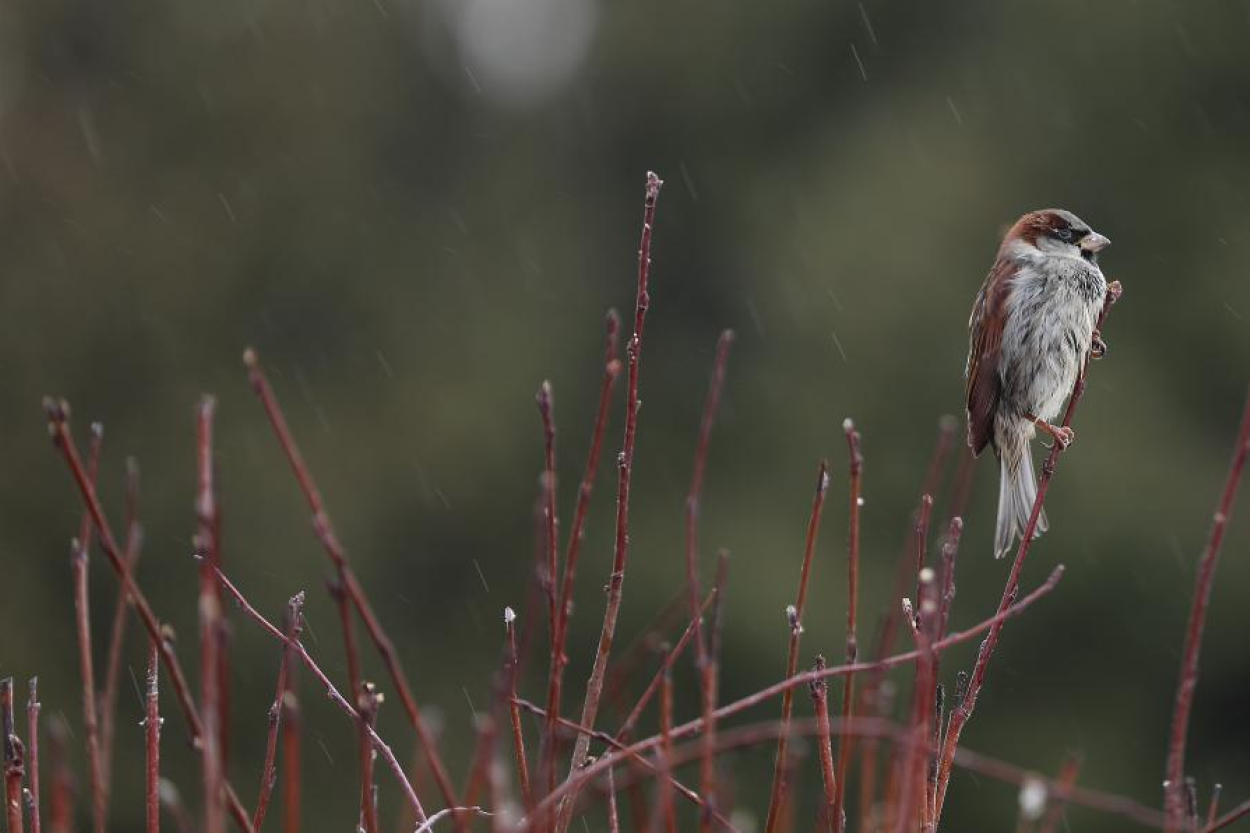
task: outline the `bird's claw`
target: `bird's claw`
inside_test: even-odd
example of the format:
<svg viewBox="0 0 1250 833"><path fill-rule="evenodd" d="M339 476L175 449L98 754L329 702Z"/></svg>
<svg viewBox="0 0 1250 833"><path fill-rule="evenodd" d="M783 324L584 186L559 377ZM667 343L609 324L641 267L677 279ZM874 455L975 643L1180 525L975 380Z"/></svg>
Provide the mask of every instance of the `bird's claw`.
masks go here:
<svg viewBox="0 0 1250 833"><path fill-rule="evenodd" d="M1101 359L1107 354L1107 343L1102 339L1099 331L1095 330L1092 337L1090 353L1091 357L1095 359Z"/></svg>
<svg viewBox="0 0 1250 833"><path fill-rule="evenodd" d="M1054 439L1054 443L1045 447L1052 449L1057 445L1061 451L1065 451L1075 441L1075 431L1069 427L1045 425L1045 429Z"/></svg>
<svg viewBox="0 0 1250 833"><path fill-rule="evenodd" d="M1045 446L1051 450L1057 445L1061 451L1065 450L1075 441L1075 433L1073 429L1066 426L1054 426L1044 420L1028 415L1037 427L1050 435L1054 440L1054 444Z"/></svg>

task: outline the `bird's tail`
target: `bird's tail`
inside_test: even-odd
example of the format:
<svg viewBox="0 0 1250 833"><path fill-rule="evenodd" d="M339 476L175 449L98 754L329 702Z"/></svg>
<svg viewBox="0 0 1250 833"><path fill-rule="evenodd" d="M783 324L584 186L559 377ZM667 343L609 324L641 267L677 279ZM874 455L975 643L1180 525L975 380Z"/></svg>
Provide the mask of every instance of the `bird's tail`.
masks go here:
<svg viewBox="0 0 1250 833"><path fill-rule="evenodd" d="M1022 538L1037 495L1037 486L1029 442L1033 434L1032 424L1020 419L1000 421L995 427L995 445L1000 459L1000 491L995 540L995 558L1001 558L1010 551L1015 541ZM1045 510L1041 510L1033 537L1038 537L1049 528Z"/></svg>

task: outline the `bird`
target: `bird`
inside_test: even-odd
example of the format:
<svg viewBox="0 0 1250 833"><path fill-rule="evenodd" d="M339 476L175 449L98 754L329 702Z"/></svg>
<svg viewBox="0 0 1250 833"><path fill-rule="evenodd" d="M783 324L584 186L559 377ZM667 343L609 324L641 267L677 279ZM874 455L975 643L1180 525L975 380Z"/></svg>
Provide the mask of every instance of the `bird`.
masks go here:
<svg viewBox="0 0 1250 833"><path fill-rule="evenodd" d="M991 445L1000 465L1000 487L994 546L995 558L1002 558L1023 535L1037 494L1030 443L1039 428L1064 450L1076 439L1072 428L1052 424L1090 357L1101 358L1108 349L1096 328L1109 289L1097 257L1111 242L1070 211L1047 208L1022 215L1005 234L995 260L975 300L969 321L969 350L965 371L967 442L975 457ZM1038 515L1034 538L1050 528L1044 511Z"/></svg>

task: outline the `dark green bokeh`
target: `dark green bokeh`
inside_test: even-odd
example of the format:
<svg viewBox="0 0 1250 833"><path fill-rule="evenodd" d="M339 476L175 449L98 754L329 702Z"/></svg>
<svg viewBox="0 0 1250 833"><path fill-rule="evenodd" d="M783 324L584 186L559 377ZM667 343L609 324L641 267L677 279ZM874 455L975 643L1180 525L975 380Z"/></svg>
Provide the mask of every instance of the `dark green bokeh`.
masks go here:
<svg viewBox="0 0 1250 833"><path fill-rule="evenodd" d="M863 631L889 609L891 576L941 414L960 412L967 312L1004 227L1025 209L1070 207L1115 242L1102 262L1127 291L1106 332L1111 355L1097 367L1049 502L1053 530L1034 550L1027 587L1061 561L1069 568L1057 594L1007 629L965 744L1042 771L1054 771L1068 748L1085 752L1081 781L1156 804L1193 570L1224 472L1250 364L1250 12L1245 3L835 3L802 1L725 5L527 1L553 25L595 6L589 50L566 81L525 98L458 50L453 2L86 3L63 0L0 7L1 371L0 674L41 675L44 707L82 737L67 553L80 505L43 429L40 395L62 393L73 403L80 439L91 419L107 425L102 476L110 508L119 515L124 456L141 460L146 541L140 580L194 662L193 407L201 391L217 393L228 572L275 617L288 594L309 589L310 647L342 676L341 642L322 584L329 573L296 488L238 361L246 344L260 350L358 569L428 709L442 714L448 763L461 775L472 745L471 706L485 708L501 642L501 608L525 599L542 439L532 396L545 377L555 385L565 530L590 430L605 308L631 306L644 171L663 174L635 483L633 549L620 636L627 641L681 588L682 506L712 350L721 327L738 331L711 455L702 529L708 574L717 546L732 550L723 695L733 699L779 678L816 461L829 456L835 472L804 642L804 659L843 652L845 504L843 416L855 417L867 451ZM1250 667L1245 650L1250 512L1243 499L1224 549L1207 630L1188 761L1204 795L1217 779L1238 800L1250 791ZM356 818L351 727L308 687L308 829L346 829ZM251 802L277 651L235 616L233 779ZM566 703L579 701L597 630L611 547L612 472L602 472L585 553ZM956 628L986 617L996 603L1008 564L989 558L995 471L981 461L961 563ZM959 774L951 788L950 829L1005 829L1015 816L1012 788ZM115 829L137 829L140 816L139 700L122 683ZM763 812L771 754L726 758L741 805ZM171 698L166 698L168 771L195 807L199 788ZM105 631L116 585L98 556L92 564L97 635ZM382 708L382 732L404 750L410 737L394 696ZM1073 829L1118 829L1119 822L1073 810ZM607 470L619 445L619 406L605 448ZM944 663L947 676L971 662L971 644ZM808 802L817 787L814 762L799 790ZM397 795L382 775L388 825ZM143 655L136 639L127 660L139 676ZM392 691L372 653L368 673Z"/></svg>

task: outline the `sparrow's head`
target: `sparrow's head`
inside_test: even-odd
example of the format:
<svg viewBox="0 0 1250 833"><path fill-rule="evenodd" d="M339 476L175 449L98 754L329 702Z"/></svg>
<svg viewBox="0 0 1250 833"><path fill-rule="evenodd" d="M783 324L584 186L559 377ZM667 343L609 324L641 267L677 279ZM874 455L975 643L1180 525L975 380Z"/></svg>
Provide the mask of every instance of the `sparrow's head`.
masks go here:
<svg viewBox="0 0 1250 833"><path fill-rule="evenodd" d="M1080 258L1090 263L1096 263L1098 253L1110 244L1109 239L1093 230L1083 221L1071 212L1060 209L1048 209L1029 213L1020 218L1007 234L1004 240L1004 247L1016 243L1030 247L1046 255Z"/></svg>

